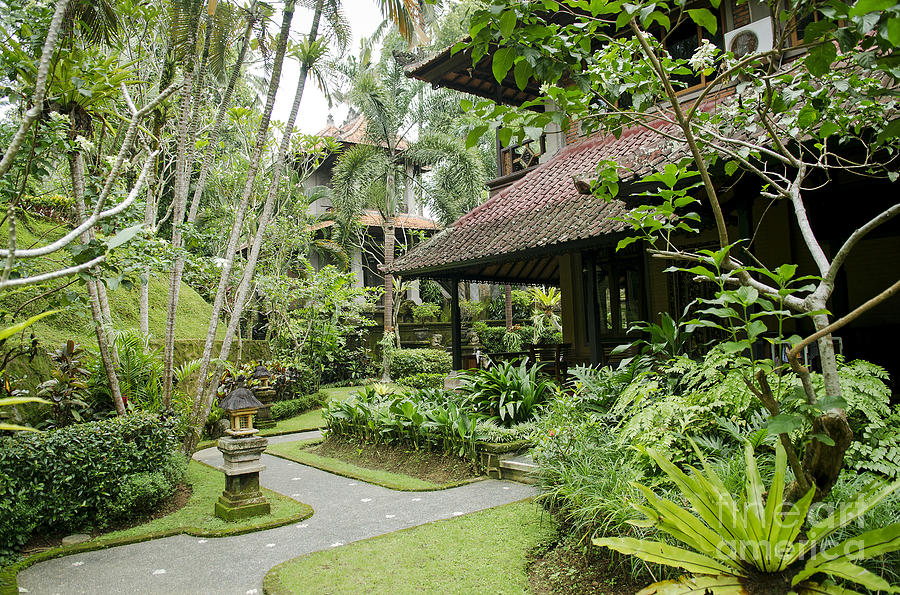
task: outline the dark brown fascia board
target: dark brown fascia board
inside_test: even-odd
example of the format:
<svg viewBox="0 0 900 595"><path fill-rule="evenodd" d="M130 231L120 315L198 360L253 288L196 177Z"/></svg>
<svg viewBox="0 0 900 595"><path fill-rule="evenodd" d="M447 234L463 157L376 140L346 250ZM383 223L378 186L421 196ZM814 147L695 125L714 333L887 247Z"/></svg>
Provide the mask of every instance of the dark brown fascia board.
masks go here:
<svg viewBox="0 0 900 595"><path fill-rule="evenodd" d="M627 232L615 232L597 236L569 241L563 243L537 247L510 253L500 254L456 262L449 265L438 265L407 270L392 270L396 274L401 274L405 277L431 277L436 274L442 278L451 278L456 276L469 278L462 269L474 266L518 261L523 259L580 251L586 249L613 245L623 238L627 236Z"/></svg>

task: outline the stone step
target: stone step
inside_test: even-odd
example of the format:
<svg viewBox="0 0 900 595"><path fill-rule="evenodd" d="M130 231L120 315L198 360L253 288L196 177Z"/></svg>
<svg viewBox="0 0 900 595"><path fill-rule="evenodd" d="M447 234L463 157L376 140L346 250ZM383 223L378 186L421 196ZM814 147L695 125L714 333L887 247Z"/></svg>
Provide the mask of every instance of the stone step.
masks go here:
<svg viewBox="0 0 900 595"><path fill-rule="evenodd" d="M512 457L501 458L499 464L499 472L500 478L529 484L536 484L536 478L531 474L539 468L533 461L529 454Z"/></svg>

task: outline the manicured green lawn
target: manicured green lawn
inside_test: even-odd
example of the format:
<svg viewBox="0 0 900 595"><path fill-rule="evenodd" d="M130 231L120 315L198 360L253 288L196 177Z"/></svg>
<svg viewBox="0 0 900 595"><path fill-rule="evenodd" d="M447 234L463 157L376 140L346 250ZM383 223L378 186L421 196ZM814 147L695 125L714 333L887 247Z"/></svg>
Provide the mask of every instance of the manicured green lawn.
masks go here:
<svg viewBox="0 0 900 595"><path fill-rule="evenodd" d="M322 456L305 451L303 448L311 445L313 441L299 441L268 445L266 453L313 467L339 475L401 491L427 491L441 489L452 486L442 486L407 475L385 471L365 468L334 458Z"/></svg>
<svg viewBox="0 0 900 595"><path fill-rule="evenodd" d="M193 492L186 506L170 515L127 529L106 534L96 539L97 541L116 540L125 537L133 537L158 532L185 532L193 534L227 535L244 533L272 523L285 524L305 515L309 517L313 511L310 507L288 497L263 488L264 494L271 504L271 514L232 523L213 516L213 505L224 489L224 475L219 471L193 460L189 465L187 480L193 487Z"/></svg>
<svg viewBox="0 0 900 595"><path fill-rule="evenodd" d="M29 557L18 563L0 570L0 593L7 589L15 589L15 577L18 572L37 562L70 554L122 545L184 533L200 537L224 537L277 527L309 518L314 513L310 506L264 488L263 492L271 505L271 514L255 517L232 523L220 519L213 514L215 502L224 489L224 475L219 471L196 461L190 461L185 481L193 486L193 493L184 507L166 516L129 528L104 534L86 542L71 546L58 547Z"/></svg>
<svg viewBox="0 0 900 595"><path fill-rule="evenodd" d="M321 408L308 411L292 418L277 420L275 427L260 430L259 436L272 436L319 429L325 426ZM329 400L344 400L363 387L357 386L333 388L320 389L329 396ZM198 444L197 451L217 445L215 440L206 440Z"/></svg>
<svg viewBox="0 0 900 595"><path fill-rule="evenodd" d="M264 579L265 592L272 595L301 594L383 593L392 595L410 593L483 593L500 594L527 593L526 555L532 548L551 539L557 530L554 524L531 501L522 501L377 537L290 560L271 569Z"/></svg>

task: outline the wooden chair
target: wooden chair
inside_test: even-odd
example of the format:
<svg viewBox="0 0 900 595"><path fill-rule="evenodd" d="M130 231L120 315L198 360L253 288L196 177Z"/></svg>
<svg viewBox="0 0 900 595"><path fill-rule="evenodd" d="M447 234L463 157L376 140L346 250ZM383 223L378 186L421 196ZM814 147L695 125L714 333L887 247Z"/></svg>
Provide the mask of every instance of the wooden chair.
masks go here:
<svg viewBox="0 0 900 595"><path fill-rule="evenodd" d="M529 344L529 350L531 361L545 364L544 370L548 373L552 374L556 381L561 384L567 374L569 362L568 357L571 347L571 343L565 343L563 344L537 345L533 344Z"/></svg>

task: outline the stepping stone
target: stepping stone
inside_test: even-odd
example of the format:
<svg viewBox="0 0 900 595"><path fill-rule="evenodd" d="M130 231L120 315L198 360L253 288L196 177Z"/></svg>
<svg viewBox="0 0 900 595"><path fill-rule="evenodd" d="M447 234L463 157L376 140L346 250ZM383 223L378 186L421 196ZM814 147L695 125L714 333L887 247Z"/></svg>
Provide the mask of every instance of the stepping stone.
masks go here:
<svg viewBox="0 0 900 595"><path fill-rule="evenodd" d="M64 546L73 545L85 542L90 540L91 536L87 534L73 534L62 538L62 545Z"/></svg>

